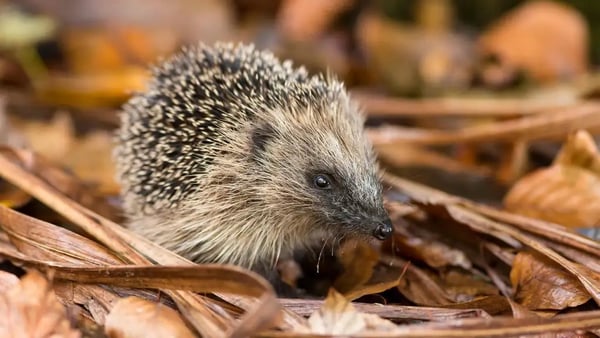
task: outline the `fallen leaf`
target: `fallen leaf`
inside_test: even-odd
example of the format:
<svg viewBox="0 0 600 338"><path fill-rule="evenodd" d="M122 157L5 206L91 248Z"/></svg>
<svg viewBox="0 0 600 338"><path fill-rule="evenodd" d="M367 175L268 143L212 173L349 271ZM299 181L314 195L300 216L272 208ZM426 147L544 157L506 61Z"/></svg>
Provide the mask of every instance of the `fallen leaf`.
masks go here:
<svg viewBox="0 0 600 338"><path fill-rule="evenodd" d="M344 294L356 289L368 282L372 275L373 271L379 260L379 256L378 251L369 244L361 241L346 241L338 251L339 260L344 268L344 272L334 281L334 288L340 293Z"/></svg>
<svg viewBox="0 0 600 338"><path fill-rule="evenodd" d="M112 338L139 337L146 337L150 338L155 337L191 338L195 336L185 324L179 314L174 310L161 304L152 302L136 297L123 298L116 302L106 319L105 326L105 331L108 336Z"/></svg>
<svg viewBox="0 0 600 338"><path fill-rule="evenodd" d="M39 272L31 271L21 279L19 283L4 292L0 297L0 337L80 337L80 333L71 328L63 305L59 303L48 282Z"/></svg>
<svg viewBox="0 0 600 338"><path fill-rule="evenodd" d="M574 307L582 304L590 300L591 296L574 276L553 262L536 253L525 252L521 252L516 255L510 275L511 282L515 291L514 298L522 305L531 310L546 310L550 309L559 310L569 307Z"/></svg>
<svg viewBox="0 0 600 338"><path fill-rule="evenodd" d="M467 87L471 77L471 66L473 62L473 48L474 42L469 37L451 30L448 20L441 20L445 26L433 29L391 19L380 13L373 10L362 12L357 21L355 31L357 41L364 54L368 69L375 79L375 83L379 86L384 85L385 89L403 96L434 92L440 88L451 89L459 89ZM439 2L424 2L444 5Z"/></svg>
<svg viewBox="0 0 600 338"><path fill-rule="evenodd" d="M13 274L5 271L0 270L0 294L7 292L10 288L19 283L19 278Z"/></svg>
<svg viewBox="0 0 600 338"><path fill-rule="evenodd" d="M553 163L550 167L538 170L520 179L511 189L505 197L504 204L508 210L527 216L561 224L570 227L593 227L598 225L600 221L600 155L591 135L584 131L580 131L570 136Z"/></svg>
<svg viewBox="0 0 600 338"><path fill-rule="evenodd" d="M523 71L535 80L547 82L568 78L572 78L585 72L588 66L588 30L586 22L582 15L566 3L560 3L553 1L530 1L524 3L501 18L488 29L481 37L479 43L480 51L483 57L493 58L494 62L488 68L488 75L484 70L482 79L491 84L502 84L516 76L519 71Z"/></svg>
<svg viewBox="0 0 600 338"><path fill-rule="evenodd" d="M426 239L409 234L395 233L393 240L387 245L386 250L395 254L402 254L402 256L421 261L433 268L439 268L451 266L458 266L466 269L470 269L472 264L468 257L461 251L451 247L441 242L430 239Z"/></svg>
<svg viewBox="0 0 600 338"><path fill-rule="evenodd" d="M286 0L282 2L277 18L277 23L280 30L285 37L293 41L310 41L318 37L333 22L337 15L354 5L355 0L333 0L329 1L309 0Z"/></svg>
<svg viewBox="0 0 600 338"><path fill-rule="evenodd" d="M22 119L13 119L15 129L20 131L32 150L46 158L52 163L57 163L67 168L86 183L97 185L99 193L116 194L120 189L115 179L114 163L112 159L113 141L114 136L111 132L102 130L95 130L80 136L76 134L73 120L67 112L59 112L49 121L34 121Z"/></svg>
<svg viewBox="0 0 600 338"><path fill-rule="evenodd" d="M36 83L36 92L37 96L42 103L50 105L57 105L82 108L114 107L121 104L130 97L132 91L144 90L148 77L147 69L140 66L130 66L120 69L97 74L74 74L56 73L46 78L39 79Z"/></svg>
<svg viewBox="0 0 600 338"><path fill-rule="evenodd" d="M3 4L0 14L0 45L4 48L18 48L28 45L32 45L38 42L53 36L57 28L57 24L52 18L45 16L37 16L29 15L24 12L19 10L15 7L9 6Z"/></svg>
<svg viewBox="0 0 600 338"><path fill-rule="evenodd" d="M344 335L356 334L362 332L374 329L387 331L396 329L396 325L386 320L375 315L366 315L358 312L349 300L333 289L331 289L321 308L310 316L308 320L310 333L315 334Z"/></svg>

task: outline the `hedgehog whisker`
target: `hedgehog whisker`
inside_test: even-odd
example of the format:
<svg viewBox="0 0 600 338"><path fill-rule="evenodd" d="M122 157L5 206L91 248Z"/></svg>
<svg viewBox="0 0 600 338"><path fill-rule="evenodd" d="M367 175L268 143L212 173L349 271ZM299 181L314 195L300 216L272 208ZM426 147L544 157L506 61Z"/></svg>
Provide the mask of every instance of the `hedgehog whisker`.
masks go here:
<svg viewBox="0 0 600 338"><path fill-rule="evenodd" d="M317 259L316 271L318 275L320 272L320 264L323 252L331 236L328 236L323 242L323 244L319 253L318 260Z"/></svg>

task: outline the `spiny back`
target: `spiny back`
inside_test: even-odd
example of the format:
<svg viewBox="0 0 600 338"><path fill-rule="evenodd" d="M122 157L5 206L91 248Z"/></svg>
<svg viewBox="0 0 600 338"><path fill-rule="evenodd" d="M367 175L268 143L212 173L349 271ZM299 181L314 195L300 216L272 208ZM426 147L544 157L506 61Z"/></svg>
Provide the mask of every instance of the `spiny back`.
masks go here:
<svg viewBox="0 0 600 338"><path fill-rule="evenodd" d="M290 61L281 62L270 52L257 50L251 45L218 44L211 47L201 46L185 49L153 70L153 77L144 93L136 94L124 107L115 155L117 160L117 170L124 194L126 211L131 214L151 214L174 207L181 201L196 193L198 188L197 179L208 170L215 157L223 155L224 145L230 141L223 137L222 130L241 128L270 110L285 107L282 111L291 114L304 111L314 105L313 111L325 111L319 108L326 105L343 91L341 83L329 81L320 76L309 77L304 68L293 68Z"/></svg>

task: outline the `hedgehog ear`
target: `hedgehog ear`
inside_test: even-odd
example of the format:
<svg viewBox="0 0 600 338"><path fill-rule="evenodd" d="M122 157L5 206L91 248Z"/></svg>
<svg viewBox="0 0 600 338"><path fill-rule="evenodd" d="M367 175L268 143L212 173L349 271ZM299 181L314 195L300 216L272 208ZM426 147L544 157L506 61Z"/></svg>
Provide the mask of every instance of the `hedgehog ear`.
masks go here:
<svg viewBox="0 0 600 338"><path fill-rule="evenodd" d="M253 129L250 140L251 144L250 146L251 150L251 156L256 159L262 156L267 144L274 135L274 128L270 124L266 123L261 123Z"/></svg>

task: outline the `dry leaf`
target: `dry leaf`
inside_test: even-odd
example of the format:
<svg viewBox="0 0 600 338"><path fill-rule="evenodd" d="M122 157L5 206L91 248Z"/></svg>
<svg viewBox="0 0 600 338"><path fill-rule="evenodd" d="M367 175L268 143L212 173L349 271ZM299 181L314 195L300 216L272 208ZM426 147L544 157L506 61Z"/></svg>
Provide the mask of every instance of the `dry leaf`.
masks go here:
<svg viewBox="0 0 600 338"><path fill-rule="evenodd" d="M534 172L524 177L515 184L506 196L504 203L507 209L520 214L557 223L571 227L596 227L600 221L600 157L596 146L590 134L584 131L579 131L570 137L555 160L552 166Z"/></svg>
<svg viewBox="0 0 600 338"><path fill-rule="evenodd" d="M99 191L103 193L112 194L119 191L119 187L114 178L114 164L112 160L113 140L114 135L110 131L98 130L89 132L81 136L76 135L73 121L70 115L64 112L58 112L49 123L45 121L33 121L21 119L14 119L16 129L20 130L32 149L52 162L57 163L68 168L85 182L93 183L99 186Z"/></svg>
<svg viewBox="0 0 600 338"><path fill-rule="evenodd" d="M31 196L14 186L4 181L0 180L0 205L12 208L18 208L26 204L31 200Z"/></svg>
<svg viewBox="0 0 600 338"><path fill-rule="evenodd" d="M6 107L6 103L4 98L0 97L0 145L6 145L16 147L24 147L26 144L25 138L14 127L5 112Z"/></svg>
<svg viewBox="0 0 600 338"><path fill-rule="evenodd" d="M96 26L84 27L80 26L67 28L63 32L61 38L67 61L72 71L78 74L98 73L122 69L132 65L144 65L155 62L160 56L168 55L175 51L177 43L177 38L171 30L149 28L131 25L113 25L108 28Z"/></svg>
<svg viewBox="0 0 600 338"><path fill-rule="evenodd" d="M57 105L82 108L114 107L121 104L130 97L132 92L144 89L148 78L148 73L147 69L140 66L131 66L109 72L105 72L98 74L86 74L78 75L59 73L54 74L50 77L41 79L36 82L36 94L42 103L50 105Z"/></svg>
<svg viewBox="0 0 600 338"><path fill-rule="evenodd" d="M329 293L323 304L321 309L311 315L308 320L310 333L315 334L344 335L350 335L374 329L383 330L393 330L397 328L394 324L375 315L366 315L357 311L350 301L333 289L330 289Z"/></svg>
<svg viewBox="0 0 600 338"><path fill-rule="evenodd" d="M58 301L45 278L39 273L32 271L22 278L20 282L0 295L0 337L13 337L17 338L36 337L80 337L80 333L72 329L64 308Z"/></svg>
<svg viewBox="0 0 600 338"><path fill-rule="evenodd" d="M0 270L0 294L2 294L6 292L15 285L19 283L19 278L13 274L5 271Z"/></svg>
<svg viewBox="0 0 600 338"><path fill-rule="evenodd" d="M453 89L465 88L471 80L470 68L473 62L473 43L469 37L450 31L447 26L440 29L430 29L392 20L383 15L371 10L362 12L356 25L356 39L364 53L369 71L375 76L377 85L384 85L389 91L399 94L405 94L426 93L430 90L435 90L440 88Z"/></svg>
<svg viewBox="0 0 600 338"><path fill-rule="evenodd" d="M510 276L512 284L516 291L514 297L519 303L532 310L545 310L552 309L559 310L580 305L590 300L591 296L574 276L551 261L538 254L526 252L520 252L515 258Z"/></svg>
<svg viewBox="0 0 600 338"><path fill-rule="evenodd" d="M354 4L355 0L332 0L328 1L310 0L284 0L282 3L278 13L277 22L279 28L284 36L289 39L295 41L308 41L313 40L319 36L336 17L340 13L350 8Z"/></svg>
<svg viewBox="0 0 600 338"><path fill-rule="evenodd" d="M379 252L369 244L362 241L346 241L338 251L340 262L344 268L344 272L335 280L334 285L336 290L343 294L354 290L368 282L372 275L373 271L379 260Z"/></svg>
<svg viewBox="0 0 600 338"><path fill-rule="evenodd" d="M518 71L524 71L535 80L542 81L553 81L575 76L584 73L588 66L588 30L586 22L582 15L567 4L553 1L529 1L507 14L499 20L480 38L479 45L482 55L494 57L499 63L490 65L489 72L484 71L484 80L491 84L502 84L514 77Z"/></svg>
<svg viewBox="0 0 600 338"><path fill-rule="evenodd" d="M404 278L400 280L398 287L398 291L405 297L415 304L427 306L439 306L453 303L456 301L439 284L437 281L432 278L429 274L415 266L411 264L408 268Z"/></svg>
<svg viewBox="0 0 600 338"><path fill-rule="evenodd" d="M43 121L16 119L13 120L15 128L21 132L29 147L36 152L41 154L50 160L58 162L68 156L70 149L75 142L75 132L73 122L69 114L62 110L54 115L50 121Z"/></svg>
<svg viewBox="0 0 600 338"><path fill-rule="evenodd" d="M105 331L108 336L112 338L156 337L191 338L196 337L185 324L178 313L174 310L164 305L152 302L136 297L128 297L119 300L112 309L106 319L105 326Z"/></svg>
<svg viewBox="0 0 600 338"><path fill-rule="evenodd" d="M451 266L458 266L466 269L470 269L472 264L468 257L461 251L451 247L439 241L419 237L413 234L404 234L397 231L394 235L393 241L386 246L386 250L395 254L400 254L404 257L418 260L424 262L432 268L439 268Z"/></svg>

